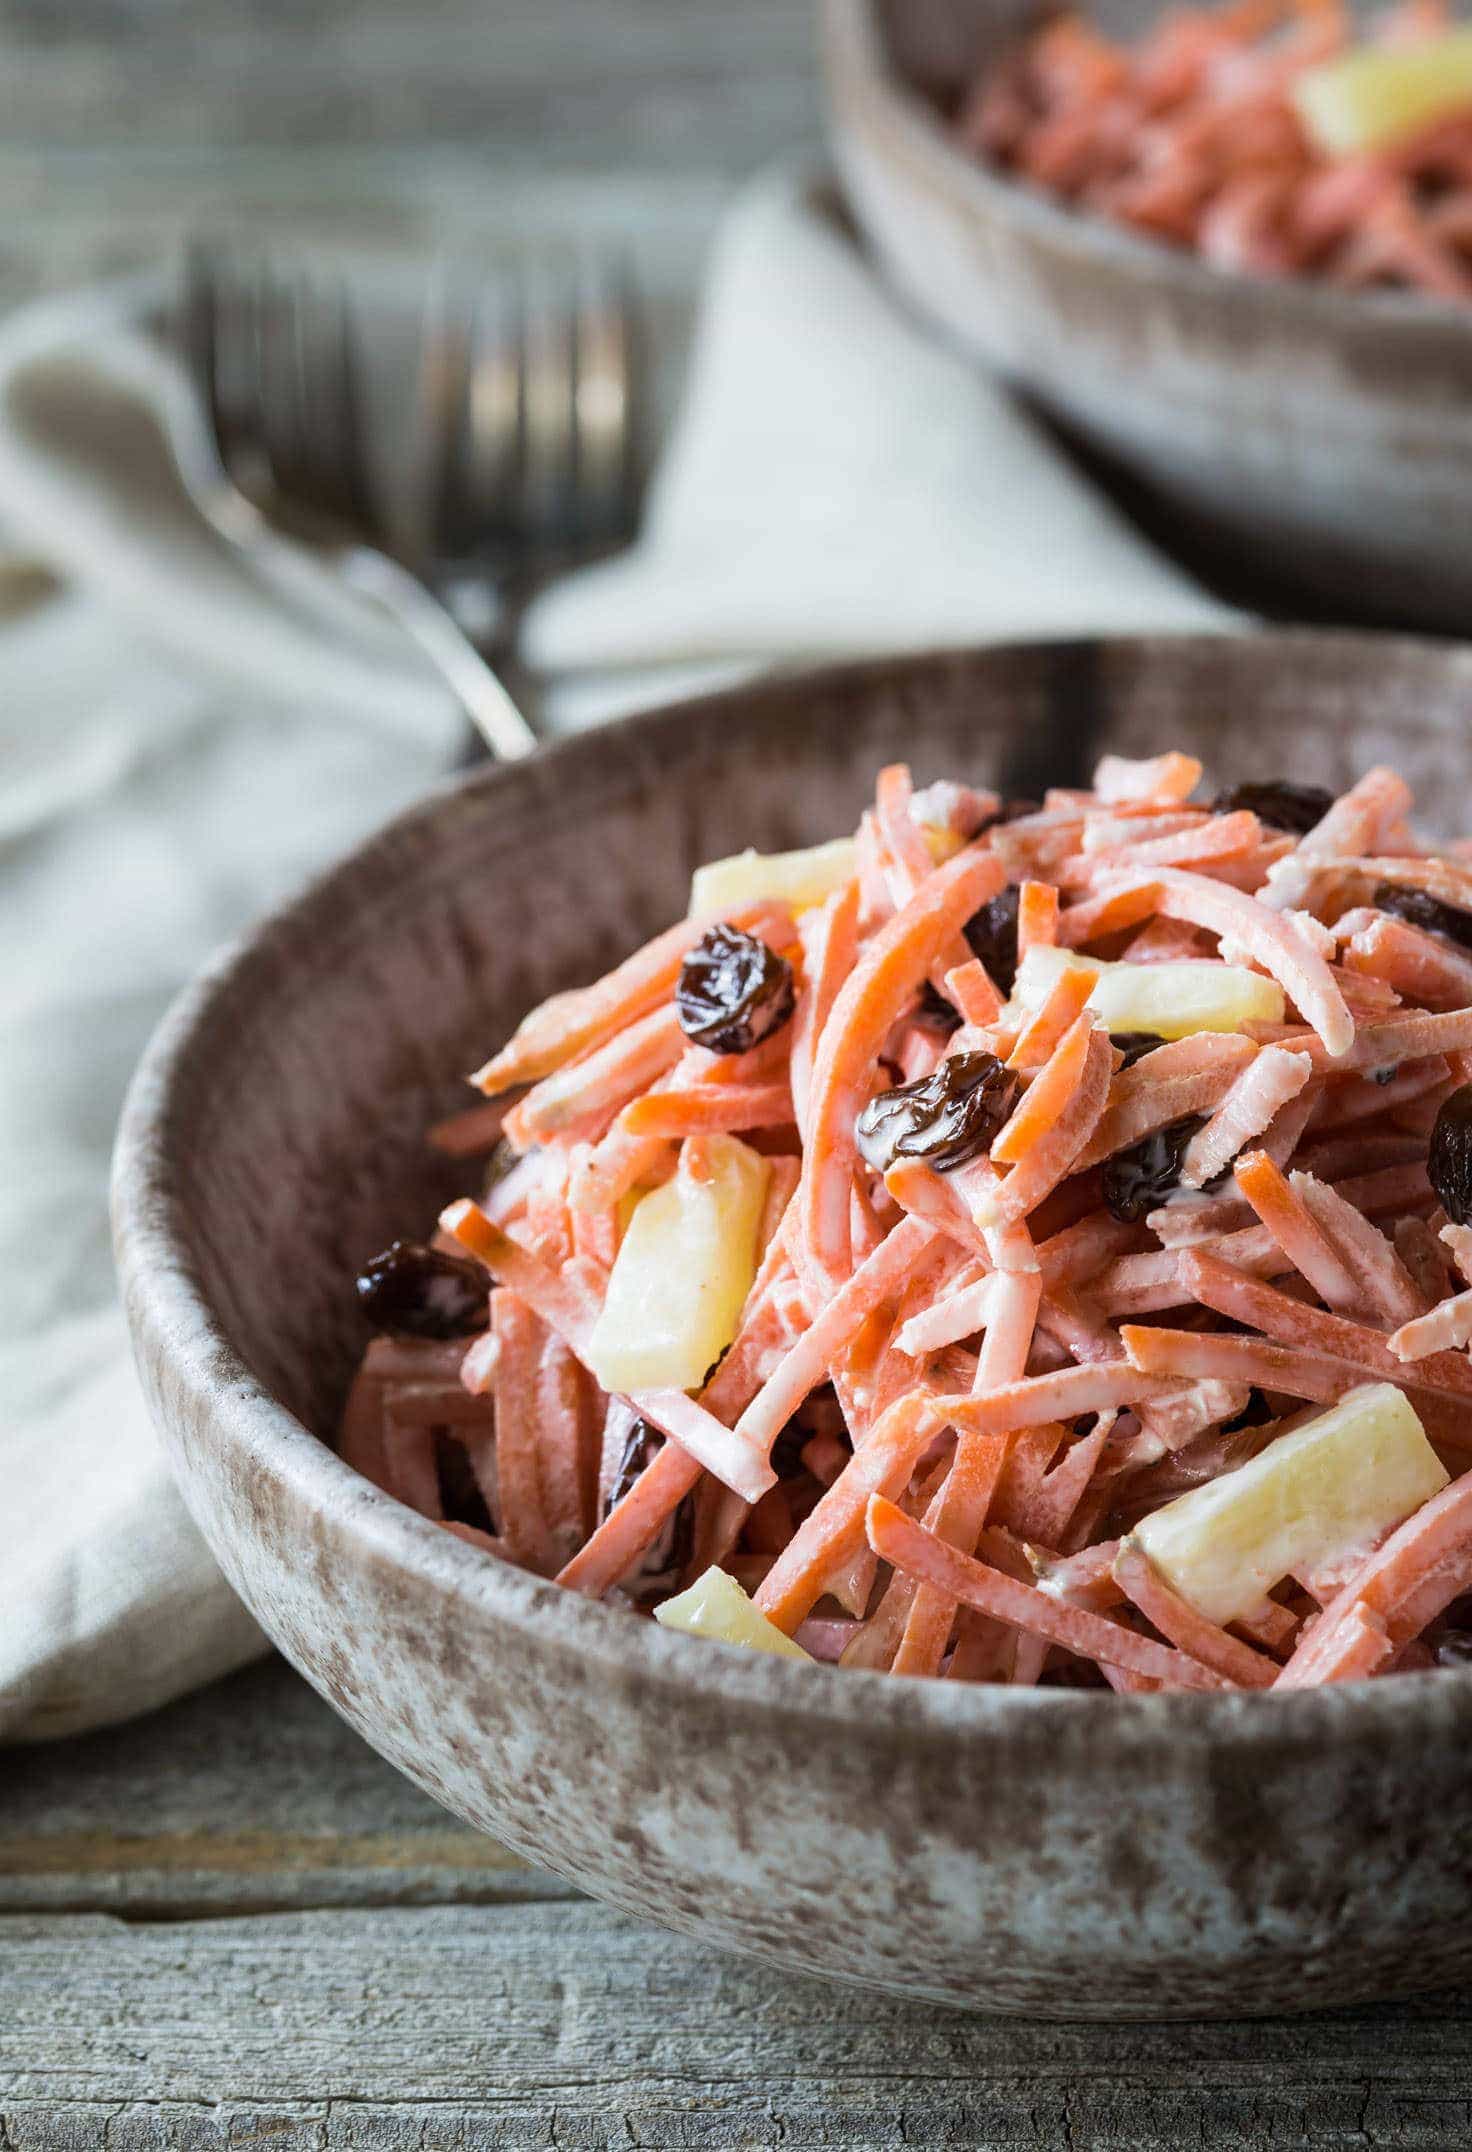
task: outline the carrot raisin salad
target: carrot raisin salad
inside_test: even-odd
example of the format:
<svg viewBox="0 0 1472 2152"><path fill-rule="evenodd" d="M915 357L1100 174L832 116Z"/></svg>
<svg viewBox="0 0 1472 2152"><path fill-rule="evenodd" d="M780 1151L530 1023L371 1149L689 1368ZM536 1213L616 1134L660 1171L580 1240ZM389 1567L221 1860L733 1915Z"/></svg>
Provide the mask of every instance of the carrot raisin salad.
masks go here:
<svg viewBox="0 0 1472 2152"><path fill-rule="evenodd" d="M1172 9L1138 41L1121 45L1072 12L1051 19L980 83L956 123L966 147L1073 204L1198 253L1215 267L1269 277L1306 276L1349 287L1396 286L1454 300L1472 300L1472 26L1451 27L1444 0L1408 0L1365 32L1342 0L1226 0L1216 7Z"/></svg>
<svg viewBox="0 0 1472 2152"><path fill-rule="evenodd" d="M1472 846L1418 843L1406 783L1377 767L1341 796L1288 782L1240 786L1202 805L1195 759L1102 760L1091 787L1024 803L886 768L855 836L775 857L748 852L697 871L688 915L597 982L546 1001L472 1079L485 1100L431 1132L440 1150L491 1159L480 1199L451 1204L431 1244L395 1243L358 1280L372 1337L344 1413L342 1455L382 1488L493 1558L696 1634L801 1658L960 1681L1156 1689L1292 1688L1472 1658L1459 1601L1472 1586Z"/></svg>

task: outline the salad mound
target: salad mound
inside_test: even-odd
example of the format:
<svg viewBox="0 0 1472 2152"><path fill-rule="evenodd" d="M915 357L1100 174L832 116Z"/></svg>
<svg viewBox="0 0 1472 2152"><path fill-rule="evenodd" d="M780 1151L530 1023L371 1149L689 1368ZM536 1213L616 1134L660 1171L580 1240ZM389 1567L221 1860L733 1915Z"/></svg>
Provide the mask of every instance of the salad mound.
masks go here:
<svg viewBox="0 0 1472 2152"><path fill-rule="evenodd" d="M1290 782L1246 784L1204 803L1193 757L1103 758L1091 786L1024 803L887 767L855 834L794 853L745 852L696 871L689 914L602 978L536 1008L472 1079L483 1099L430 1133L478 1177L427 1242L400 1241L365 1265L357 1292L371 1335L342 1419L342 1456L380 1487L490 1557L700 1638L784 1656L946 1680L1152 1690L1293 1687L1456 1664L1472 1652L1472 1320L1472 848L1418 842L1405 782L1374 768L1341 795Z"/></svg>

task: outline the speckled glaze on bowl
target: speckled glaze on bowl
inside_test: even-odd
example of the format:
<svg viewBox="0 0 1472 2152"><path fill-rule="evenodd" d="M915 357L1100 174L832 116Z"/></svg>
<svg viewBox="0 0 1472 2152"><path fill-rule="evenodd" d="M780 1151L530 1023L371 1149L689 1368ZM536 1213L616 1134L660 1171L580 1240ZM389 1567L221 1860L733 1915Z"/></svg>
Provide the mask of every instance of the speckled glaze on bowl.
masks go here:
<svg viewBox="0 0 1472 2152"><path fill-rule="evenodd" d="M1071 2016L1242 2015L1422 1988L1472 1974L1472 1677L1449 1672L1291 1696L1133 1698L911 1683L761 1658L677 1637L488 1561L353 1475L323 1443L361 1339L348 1285L355 1263L399 1230L427 1222L454 1182L422 1149L423 1125L457 1101L457 1079L542 995L591 976L682 910L692 865L748 841L780 846L850 827L881 759L904 754L922 780L953 772L1018 791L1079 776L1099 750L1194 745L1223 782L1273 772L1340 785L1374 756L1393 751L1444 825L1472 798L1472 653L1402 643L1296 636L1037 647L903 660L759 684L593 734L432 797L328 877L188 991L164 1025L135 1081L119 1138L114 1204L121 1272L139 1363L189 1503L231 1581L290 1659L373 1745L461 1816L622 1908L796 1966L972 2007Z"/></svg>
<svg viewBox="0 0 1472 2152"><path fill-rule="evenodd" d="M1041 14L1046 0L823 0L824 53L834 152L853 211L894 284L929 320L1011 378L1139 488L1169 542L1191 547L1202 564L1351 614L1462 632L1472 594L1472 308L1402 293L1349 293L1305 280L1272 282L1222 273L982 167L949 139L941 112ZM1096 0L1088 8L1114 30L1136 30L1161 14L1164 0Z"/></svg>

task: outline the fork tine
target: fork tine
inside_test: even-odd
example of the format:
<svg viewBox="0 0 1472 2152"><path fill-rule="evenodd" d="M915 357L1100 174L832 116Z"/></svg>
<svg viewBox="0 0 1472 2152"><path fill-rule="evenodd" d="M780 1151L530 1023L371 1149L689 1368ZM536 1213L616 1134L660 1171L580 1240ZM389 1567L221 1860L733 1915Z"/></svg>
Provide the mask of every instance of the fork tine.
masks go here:
<svg viewBox="0 0 1472 2152"><path fill-rule="evenodd" d="M576 478L576 429L574 405L576 284L569 259L560 255L539 265L537 275L528 278L529 298L522 334L523 458L519 504L521 521L533 545L549 551L568 541Z"/></svg>
<svg viewBox="0 0 1472 2152"><path fill-rule="evenodd" d="M196 239L186 249L184 272L184 335L191 372L222 464L232 471L258 454L255 443L259 398L255 318L250 286L238 275L224 242Z"/></svg>
<svg viewBox="0 0 1472 2152"><path fill-rule="evenodd" d="M623 488L614 543L625 543L635 534L649 461L653 419L650 388L651 368L646 320L633 255L625 249L620 259L616 290L621 320L625 389Z"/></svg>
<svg viewBox="0 0 1472 2152"><path fill-rule="evenodd" d="M309 503L317 498L321 469L309 416L310 397L303 273L295 265L279 273L265 257L253 282L256 310L259 437L276 487L287 499Z"/></svg>
<svg viewBox="0 0 1472 2152"><path fill-rule="evenodd" d="M194 389L203 404L217 446L223 451L223 429L217 374L219 354L219 332L217 316L217 269L214 249L197 236L186 243L183 254L178 318L185 356Z"/></svg>
<svg viewBox="0 0 1472 2152"><path fill-rule="evenodd" d="M615 264L599 254L584 264L576 317L574 407L576 491L576 539L585 547L626 535L631 519L631 504L637 484L635 323L630 269L624 256Z"/></svg>
<svg viewBox="0 0 1472 2152"><path fill-rule="evenodd" d="M335 366L329 377L335 384L335 392L324 397L328 408L337 410L345 511L358 528L371 535L379 530L377 504L368 464L366 422L357 324L351 295L345 283L337 283L330 333Z"/></svg>
<svg viewBox="0 0 1472 2152"><path fill-rule="evenodd" d="M290 480L295 474L295 452L289 357L290 324L286 316L283 294L268 261L263 257L248 271L244 287L250 314L247 347L254 361L255 411L255 438L268 467L272 483L283 492L290 490Z"/></svg>
<svg viewBox="0 0 1472 2152"><path fill-rule="evenodd" d="M425 544L428 555L456 561L473 551L472 501L467 469L470 452L473 326L472 305L453 259L439 263L427 310L419 363L419 403L428 444L427 463L428 480L421 508Z"/></svg>
<svg viewBox="0 0 1472 2152"><path fill-rule="evenodd" d="M510 556L518 536L510 505L519 497L525 468L527 433L526 385L523 352L528 303L524 262L519 256L508 278L505 269L494 281L482 279L475 298L469 387L467 460L464 477L471 496L466 526L473 540Z"/></svg>
<svg viewBox="0 0 1472 2152"><path fill-rule="evenodd" d="M298 277L297 398L314 499L345 519L364 536L372 539L378 528L377 503L368 468L367 439L356 331L351 295L344 279L314 275L303 268Z"/></svg>

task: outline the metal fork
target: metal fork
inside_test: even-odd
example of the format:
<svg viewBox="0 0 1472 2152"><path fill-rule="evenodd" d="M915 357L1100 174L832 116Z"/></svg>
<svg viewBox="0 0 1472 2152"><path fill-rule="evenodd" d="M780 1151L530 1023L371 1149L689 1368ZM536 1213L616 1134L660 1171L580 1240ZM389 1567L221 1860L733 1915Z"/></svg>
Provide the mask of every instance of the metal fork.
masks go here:
<svg viewBox="0 0 1472 2152"><path fill-rule="evenodd" d="M516 760L536 747L532 727L444 600L470 577L492 587L501 608L497 653L510 658L519 604L536 578L627 542L634 531L642 472L644 371L630 280L624 267L578 254L515 260L495 276L472 281L460 266L448 267L426 312L418 366L417 419L425 440L425 479L415 531L408 539L391 530L377 498L367 452L365 405L353 302L342 278L265 259L242 265L220 246L196 242L186 250L179 313L180 339L197 393L198 425L184 428L178 443L180 476L210 525L281 585L320 590L323 575L363 592L391 614L437 667L495 757Z"/></svg>

